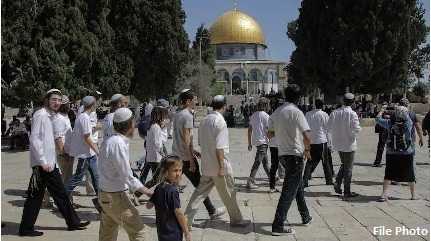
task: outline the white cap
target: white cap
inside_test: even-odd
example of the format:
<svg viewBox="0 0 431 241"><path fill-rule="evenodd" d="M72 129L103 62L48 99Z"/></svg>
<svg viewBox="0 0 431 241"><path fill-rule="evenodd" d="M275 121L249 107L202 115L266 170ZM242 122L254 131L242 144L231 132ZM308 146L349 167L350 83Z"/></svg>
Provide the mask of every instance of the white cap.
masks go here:
<svg viewBox="0 0 431 241"><path fill-rule="evenodd" d="M188 91L190 91L190 89L184 89L179 93L184 93Z"/></svg>
<svg viewBox="0 0 431 241"><path fill-rule="evenodd" d="M96 101L95 97L91 96L85 96L82 100L81 102L84 107L90 106L91 105L95 103Z"/></svg>
<svg viewBox="0 0 431 241"><path fill-rule="evenodd" d="M118 123L124 122L128 120L132 117L133 113L132 112L129 108L118 108L114 113L113 122Z"/></svg>
<svg viewBox="0 0 431 241"><path fill-rule="evenodd" d="M62 94L60 90L58 89L51 89L47 91L46 94L47 95L54 92L59 92L61 96L61 94Z"/></svg>
<svg viewBox="0 0 431 241"><path fill-rule="evenodd" d="M355 99L354 98L354 94L350 93L346 93L345 95L344 93L344 99L351 100Z"/></svg>
<svg viewBox="0 0 431 241"><path fill-rule="evenodd" d="M117 101L123 97L125 96L119 93L116 94L115 94L112 96L110 101L113 102Z"/></svg>
<svg viewBox="0 0 431 241"><path fill-rule="evenodd" d="M100 91L96 90L96 94L101 95L102 93Z"/></svg>

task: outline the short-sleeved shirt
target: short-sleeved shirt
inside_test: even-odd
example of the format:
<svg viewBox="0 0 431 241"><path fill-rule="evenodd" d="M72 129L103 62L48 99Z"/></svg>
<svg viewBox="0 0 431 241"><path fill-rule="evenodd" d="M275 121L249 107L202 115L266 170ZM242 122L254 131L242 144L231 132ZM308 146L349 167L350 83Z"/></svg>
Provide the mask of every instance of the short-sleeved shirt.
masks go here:
<svg viewBox="0 0 431 241"><path fill-rule="evenodd" d="M285 103L285 104L276 109L270 117L271 121L270 122L269 130L274 132L277 138L278 146L278 150L279 156L288 155L302 156L304 151L303 137L303 133L310 130L309 126L304 115L302 111L297 108L294 104L290 103Z"/></svg>
<svg viewBox="0 0 431 241"><path fill-rule="evenodd" d="M224 149L225 158L224 163L225 173L229 174L233 174L232 168L230 163L226 157L229 152L229 137L227 125L223 117L219 112L213 111L204 118L200 123L198 135L198 142L201 148L201 156L202 154L201 163L202 163L201 167L203 176L218 176L218 172L220 168L217 157L216 152L217 149Z"/></svg>
<svg viewBox="0 0 431 241"><path fill-rule="evenodd" d="M86 112L82 112L75 121L74 129L73 130L72 134L71 153L74 157L81 158L87 158L95 155L95 153L90 147L84 140L84 135L88 134L92 135L93 130L89 114Z"/></svg>
<svg viewBox="0 0 431 241"><path fill-rule="evenodd" d="M175 114L173 125L173 136L172 153L175 155L179 156L182 160L186 160L189 159L188 154L189 146L187 146L184 140L185 140L183 129L187 128L188 129L193 129L193 116L191 112L186 108Z"/></svg>
<svg viewBox="0 0 431 241"><path fill-rule="evenodd" d="M70 121L67 115L57 114L55 119L53 120L54 136L55 139L61 138L63 142L64 146L64 152L68 154L70 154L70 147L72 136L72 129Z"/></svg>
<svg viewBox="0 0 431 241"><path fill-rule="evenodd" d="M329 118L328 114L324 112L320 109L316 109L306 113L306 119L311 129L311 144L317 144L326 143L328 142L327 137L327 125Z"/></svg>
<svg viewBox="0 0 431 241"><path fill-rule="evenodd" d="M94 111L89 114L89 115L91 123L92 128L96 128L98 119L97 117L97 113ZM94 143L98 143L98 131L92 131L92 133L91 138ZM83 105L81 105L78 110L78 118L85 110Z"/></svg>
<svg viewBox="0 0 431 241"><path fill-rule="evenodd" d="M181 241L183 236L181 227L176 217L175 213L175 209L181 208L180 198L178 190L175 186L168 183L161 183L156 187L154 192L150 200L155 206L156 216L156 222L158 237L158 241Z"/></svg>
<svg viewBox="0 0 431 241"><path fill-rule="evenodd" d="M250 118L250 119L249 123L252 129L252 145L257 146L263 145L267 145L269 141L267 136L268 126L268 122L269 116L266 112L262 111L257 111L253 113L253 114Z"/></svg>

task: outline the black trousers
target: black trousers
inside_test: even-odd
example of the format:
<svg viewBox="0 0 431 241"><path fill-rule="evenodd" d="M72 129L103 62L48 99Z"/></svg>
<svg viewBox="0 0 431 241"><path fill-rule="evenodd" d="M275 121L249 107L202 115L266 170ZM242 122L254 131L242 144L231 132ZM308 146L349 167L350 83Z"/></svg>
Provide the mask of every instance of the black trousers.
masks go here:
<svg viewBox="0 0 431 241"><path fill-rule="evenodd" d="M284 155L286 156L280 156L279 159L281 163L285 168L285 177L282 190L279 201L277 207L274 220L272 226L273 231L278 230L282 228L287 217L287 214L291 206L293 200L296 199L297 207L303 221L307 219L310 215L307 206L304 195L303 178L303 174L302 176L304 165L303 158L298 156Z"/></svg>
<svg viewBox="0 0 431 241"><path fill-rule="evenodd" d="M329 151L327 147L327 143L323 143L319 144L311 144L311 160L307 160L304 173L304 185L308 187L308 180L311 179L312 174L319 163L322 159L322 164L324 172L326 183L329 184L333 182L332 180L333 174L332 162L332 158L328 158L328 153Z"/></svg>
<svg viewBox="0 0 431 241"><path fill-rule="evenodd" d="M183 173L190 181L195 188L199 186L201 175L199 165L197 161L198 160L194 160L196 168L195 172L192 172L189 170L190 166L190 161L183 161ZM148 188L155 186L158 182L160 174L160 168L158 168L155 172L151 180L144 184ZM205 207L210 215L215 214L216 210L208 196L207 198L205 198L203 202Z"/></svg>
<svg viewBox="0 0 431 241"><path fill-rule="evenodd" d="M270 147L271 162L270 173L270 189L274 189L275 187L276 174L279 166L278 148L276 147Z"/></svg>
<svg viewBox="0 0 431 241"><path fill-rule="evenodd" d="M66 193L64 185L58 168L56 168L51 172L46 172L39 166L33 168L39 168L40 180L37 184L37 190L32 190L30 181L28 192L28 196L24 204L24 208L21 222L19 230L22 232L30 231L34 230L34 225L37 219L39 213L46 188L47 188L57 207L64 218L68 227L75 227L79 225L80 219L73 208L71 203Z"/></svg>
<svg viewBox="0 0 431 241"><path fill-rule="evenodd" d="M382 157L385 147L386 142L388 137L388 135L387 131L384 131L379 133L379 138L377 148L376 158L375 159L374 164L381 164Z"/></svg>

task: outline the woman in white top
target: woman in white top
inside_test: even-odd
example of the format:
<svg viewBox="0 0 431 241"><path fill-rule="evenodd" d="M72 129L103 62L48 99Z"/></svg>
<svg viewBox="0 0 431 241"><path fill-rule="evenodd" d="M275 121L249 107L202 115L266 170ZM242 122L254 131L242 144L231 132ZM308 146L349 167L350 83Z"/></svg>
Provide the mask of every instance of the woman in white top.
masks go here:
<svg viewBox="0 0 431 241"><path fill-rule="evenodd" d="M151 126L147 133L146 142L146 150L147 154L146 157L146 161L141 173L140 180L144 184L148 175L150 168L154 176L162 158L167 155L164 145L167 139L162 129L164 128L167 122L168 116L168 109L158 106L153 108L151 115Z"/></svg>

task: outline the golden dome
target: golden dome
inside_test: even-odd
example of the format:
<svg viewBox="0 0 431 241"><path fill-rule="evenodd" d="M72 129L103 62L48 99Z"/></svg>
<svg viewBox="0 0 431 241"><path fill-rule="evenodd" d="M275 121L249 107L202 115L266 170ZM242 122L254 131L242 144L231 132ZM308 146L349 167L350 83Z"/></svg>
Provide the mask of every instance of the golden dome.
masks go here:
<svg viewBox="0 0 431 241"><path fill-rule="evenodd" d="M265 38L262 30L260 26L257 21L248 15L240 11L236 10L232 10L225 13L221 16L215 21L210 28L211 40L211 44L236 43L245 43L260 44L265 45Z"/></svg>

